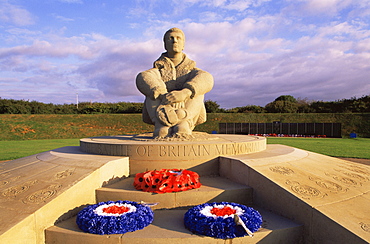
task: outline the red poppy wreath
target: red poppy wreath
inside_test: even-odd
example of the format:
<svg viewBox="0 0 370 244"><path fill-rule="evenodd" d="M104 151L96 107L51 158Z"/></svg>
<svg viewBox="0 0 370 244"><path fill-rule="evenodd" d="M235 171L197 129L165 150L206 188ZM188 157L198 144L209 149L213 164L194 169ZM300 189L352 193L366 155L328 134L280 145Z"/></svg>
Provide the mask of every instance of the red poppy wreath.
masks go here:
<svg viewBox="0 0 370 244"><path fill-rule="evenodd" d="M195 172L187 170L171 169L163 169L161 170L154 170L148 171L141 173L136 174L134 181L134 186L137 190L141 190L145 192L161 193L165 193L185 191L191 189L200 188L201 184L199 180L199 175Z"/></svg>

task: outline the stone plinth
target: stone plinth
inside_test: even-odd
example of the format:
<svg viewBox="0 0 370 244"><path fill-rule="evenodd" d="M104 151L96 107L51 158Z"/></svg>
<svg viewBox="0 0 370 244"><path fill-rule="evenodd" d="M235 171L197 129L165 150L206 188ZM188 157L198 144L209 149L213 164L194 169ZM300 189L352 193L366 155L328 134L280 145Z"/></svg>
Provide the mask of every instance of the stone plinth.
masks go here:
<svg viewBox="0 0 370 244"><path fill-rule="evenodd" d="M194 132L193 134L194 138L186 141L180 139L172 138L169 140L156 140L151 138L151 134L114 136L87 138L80 140L80 146L81 150L87 153L108 155L115 156L128 156L130 159L130 175L149 170L168 168L186 168L197 172L202 175L218 174L218 156L228 156L253 153L262 151L266 149L266 139L262 137L241 135L210 135L206 133Z"/></svg>

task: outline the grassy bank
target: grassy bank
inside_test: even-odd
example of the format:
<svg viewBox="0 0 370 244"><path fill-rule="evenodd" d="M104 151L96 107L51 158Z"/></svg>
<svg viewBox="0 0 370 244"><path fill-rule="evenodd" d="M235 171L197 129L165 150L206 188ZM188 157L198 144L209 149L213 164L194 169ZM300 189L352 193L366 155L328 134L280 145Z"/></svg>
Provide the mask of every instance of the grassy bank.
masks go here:
<svg viewBox="0 0 370 244"><path fill-rule="evenodd" d="M137 134L152 130L151 126L142 122L141 114L102 114L80 115L10 115L2 114L0 117L0 140L21 140L54 139L64 139L79 138L99 136L125 134Z"/></svg>
<svg viewBox="0 0 370 244"><path fill-rule="evenodd" d="M139 134L145 132L153 131L153 126L143 123L141 118L141 114L100 114L78 115L14 115L0 114L0 140L11 140L64 139L123 134ZM283 123L342 123L342 135L347 136L352 132L356 132L361 137L370 137L370 114L271 114L267 113L263 114L245 113L210 113L207 122L196 127L195 130L210 133L218 130L219 123L271 123L274 121L279 121Z"/></svg>
<svg viewBox="0 0 370 244"><path fill-rule="evenodd" d="M0 160L10 160L65 146L75 146L79 145L79 138L110 135L129 134L138 134L153 131L153 126L142 123L141 114L101 114L79 115L14 115L0 114ZM225 113L219 114L208 114L208 119L206 123L197 126L194 130L210 133L213 131L218 131L218 124L227 122L240 123L270 123L274 121L279 121L283 123L293 122L296 123L342 123L342 131L343 135L347 135L351 132L356 132L361 136L370 135L370 114L245 114ZM353 139L344 139L286 138L268 138L268 143L287 145L335 157L370 158L370 139L361 138Z"/></svg>

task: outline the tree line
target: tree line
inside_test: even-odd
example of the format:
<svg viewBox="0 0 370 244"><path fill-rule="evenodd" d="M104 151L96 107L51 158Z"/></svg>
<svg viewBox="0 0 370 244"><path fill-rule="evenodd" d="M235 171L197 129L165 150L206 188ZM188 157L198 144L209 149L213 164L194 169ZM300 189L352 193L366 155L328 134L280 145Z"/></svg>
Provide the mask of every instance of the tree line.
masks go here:
<svg viewBox="0 0 370 244"><path fill-rule="evenodd" d="M221 108L215 101L207 100L205 103L207 112L210 113L366 113L370 112L370 97L369 95L358 98L354 97L350 99L345 99L334 101L325 102L323 101L310 101L307 99L297 99L290 95L282 95L277 98L272 102L268 103L265 107L254 105L250 105L241 107L237 107L229 109L225 109Z"/></svg>
<svg viewBox="0 0 370 244"><path fill-rule="evenodd" d="M82 102L78 104L61 104L43 103L35 101L31 101L8 99L0 99L0 114L89 114L108 113L112 114L119 113L141 113L143 107L143 103L120 102L116 103L109 103L87 102Z"/></svg>
<svg viewBox="0 0 370 244"><path fill-rule="evenodd" d="M354 97L350 99L345 99L327 102L321 101L310 101L307 99L297 99L290 95L281 95L272 102L268 103L265 107L254 105L250 105L228 109L220 108L220 105L215 101L209 100L205 101L205 105L207 113L370 113L370 97L369 95L358 98ZM0 114L88 114L107 113L111 114L128 113L141 113L143 108L143 103L120 102L116 103L82 102L78 104L61 104L43 103L35 101L31 101L8 99L4 99L0 98Z"/></svg>

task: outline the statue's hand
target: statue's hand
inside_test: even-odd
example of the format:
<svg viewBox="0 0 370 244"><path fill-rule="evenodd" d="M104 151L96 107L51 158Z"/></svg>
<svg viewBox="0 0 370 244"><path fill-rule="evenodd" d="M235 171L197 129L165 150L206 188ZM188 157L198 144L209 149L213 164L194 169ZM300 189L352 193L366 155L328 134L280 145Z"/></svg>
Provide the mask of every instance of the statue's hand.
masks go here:
<svg viewBox="0 0 370 244"><path fill-rule="evenodd" d="M192 93L189 89L186 88L182 90L176 90L168 93L164 95L163 100L162 98L162 103L165 104L170 104L175 103L182 102L189 98L191 98L190 97Z"/></svg>
<svg viewBox="0 0 370 244"><path fill-rule="evenodd" d="M153 93L153 98L152 99L154 100L161 96L161 95L166 94L166 91L154 90Z"/></svg>

